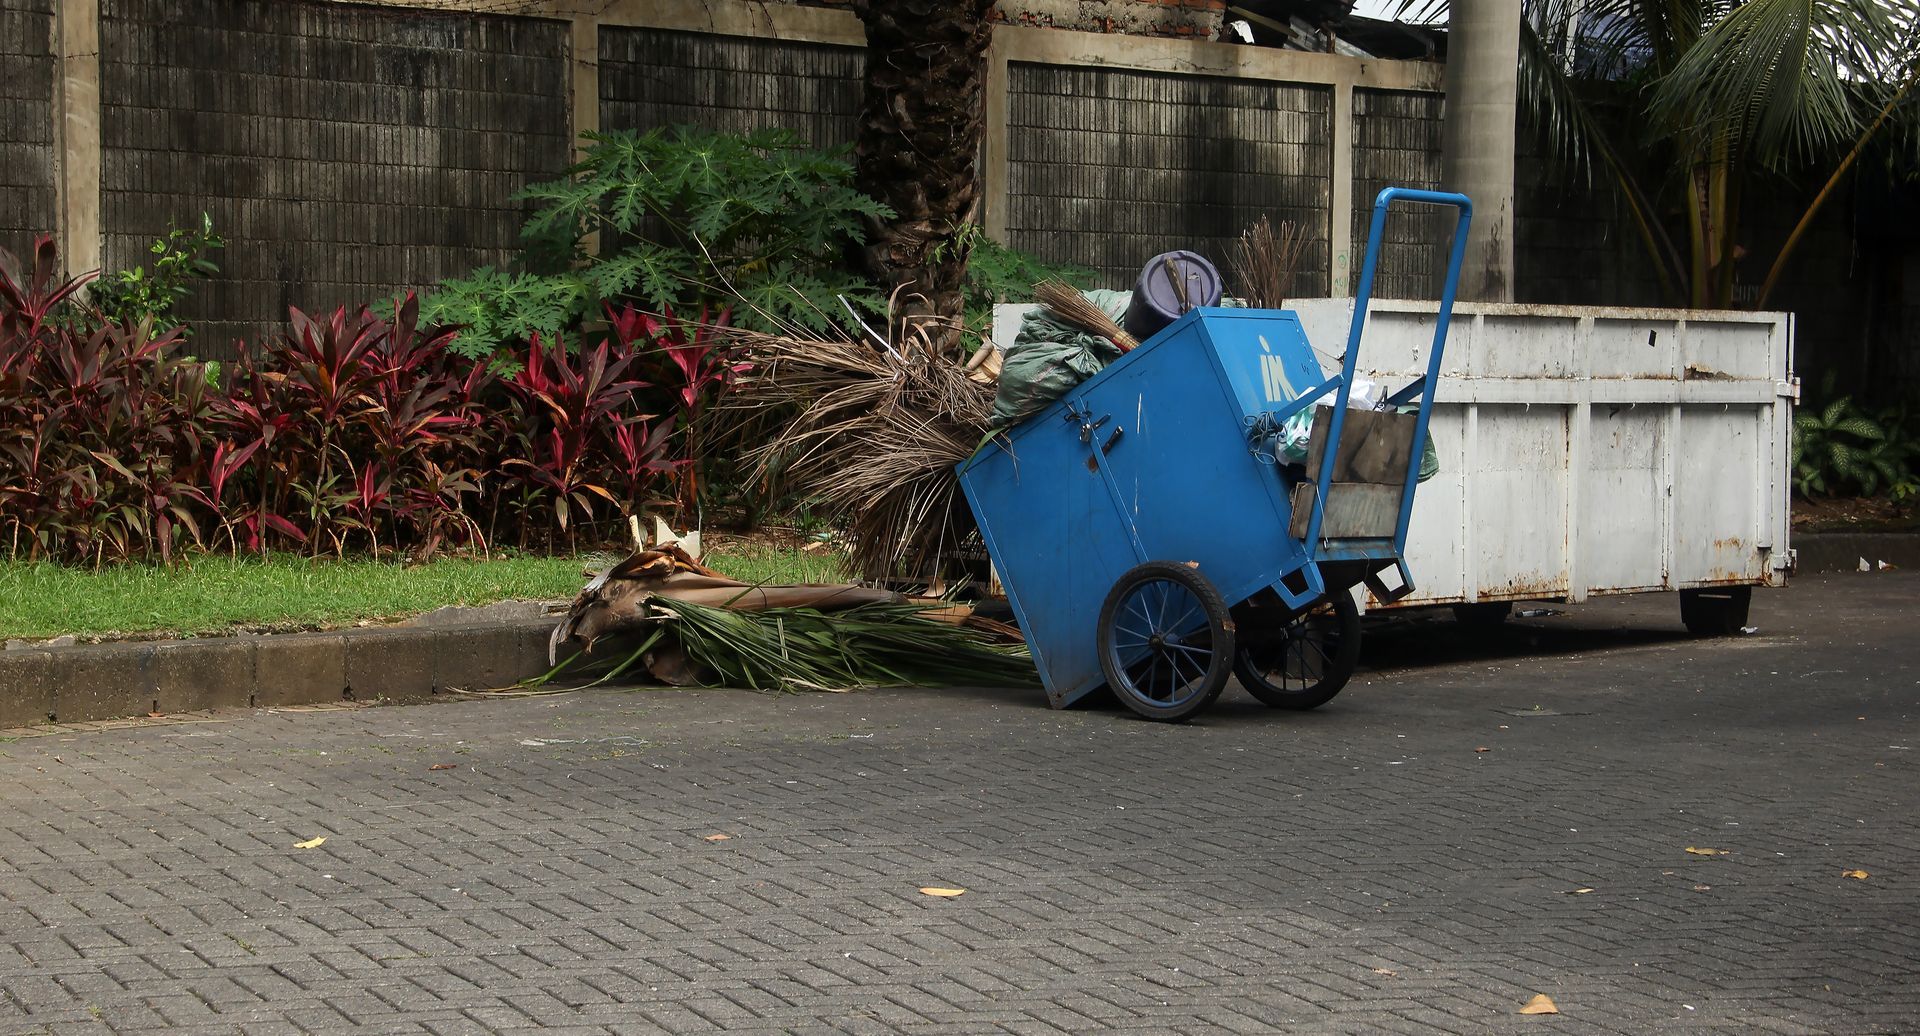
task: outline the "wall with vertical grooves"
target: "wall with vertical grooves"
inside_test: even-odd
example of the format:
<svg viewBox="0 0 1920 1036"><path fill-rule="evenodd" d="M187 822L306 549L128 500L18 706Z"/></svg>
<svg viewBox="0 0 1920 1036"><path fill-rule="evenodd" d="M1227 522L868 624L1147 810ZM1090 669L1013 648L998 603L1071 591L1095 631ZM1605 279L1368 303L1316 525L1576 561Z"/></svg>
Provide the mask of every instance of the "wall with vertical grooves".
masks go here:
<svg viewBox="0 0 1920 1036"><path fill-rule="evenodd" d="M108 269L140 263L150 240L207 212L228 242L217 281L197 287L182 314L196 324L204 355L221 355L235 336L253 338L282 322L289 304L310 310L364 302L511 259L524 209L510 198L530 181L552 176L569 164L568 27L564 22L274 0L101 0L103 215Z"/></svg>
<svg viewBox="0 0 1920 1036"><path fill-rule="evenodd" d="M719 131L742 133L774 128L790 130L817 147L852 144L860 105L864 53L859 48L653 29L603 26L600 32L600 86L602 130L645 130L684 122Z"/></svg>
<svg viewBox="0 0 1920 1036"><path fill-rule="evenodd" d="M1009 246L1095 270L1108 287L1130 287L1145 262L1159 252L1182 247L1200 252L1226 272L1236 238L1259 214L1307 226L1310 240L1296 273L1295 291L1303 296L1324 294L1327 289L1331 95L1330 87L1082 67L1016 64L1010 68L1009 129L1010 185Z"/></svg>
<svg viewBox="0 0 1920 1036"><path fill-rule="evenodd" d="M53 0L0 0L0 246L24 258L36 235L54 233L56 219L54 141L56 63L52 52Z"/></svg>
<svg viewBox="0 0 1920 1036"><path fill-rule="evenodd" d="M1443 95L1357 88L1354 99L1353 232L1356 278L1368 235L1374 201L1380 190L1392 186L1439 189ZM1378 298L1436 299L1445 269L1453 212L1437 218L1431 209L1395 207L1386 224L1373 293Z"/></svg>

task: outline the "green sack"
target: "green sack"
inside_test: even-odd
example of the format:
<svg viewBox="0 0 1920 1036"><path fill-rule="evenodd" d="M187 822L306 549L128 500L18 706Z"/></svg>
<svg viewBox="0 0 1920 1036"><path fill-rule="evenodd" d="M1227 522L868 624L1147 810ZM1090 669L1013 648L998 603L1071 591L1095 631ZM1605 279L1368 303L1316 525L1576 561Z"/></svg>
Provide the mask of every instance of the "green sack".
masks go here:
<svg viewBox="0 0 1920 1036"><path fill-rule="evenodd" d="M1431 425L1423 443L1423 452L1416 483L1424 483L1436 475L1439 469L1436 451L1433 442ZM1418 414L1418 407L1404 406L1397 409L1400 414Z"/></svg>
<svg viewBox="0 0 1920 1036"><path fill-rule="evenodd" d="M1119 348L1105 338L1057 321L1046 307L1037 307L1025 318L1014 341L1004 355L991 422L995 428L1005 428L1041 410L1121 356ZM1117 321L1124 317L1130 293L1094 289L1083 293Z"/></svg>

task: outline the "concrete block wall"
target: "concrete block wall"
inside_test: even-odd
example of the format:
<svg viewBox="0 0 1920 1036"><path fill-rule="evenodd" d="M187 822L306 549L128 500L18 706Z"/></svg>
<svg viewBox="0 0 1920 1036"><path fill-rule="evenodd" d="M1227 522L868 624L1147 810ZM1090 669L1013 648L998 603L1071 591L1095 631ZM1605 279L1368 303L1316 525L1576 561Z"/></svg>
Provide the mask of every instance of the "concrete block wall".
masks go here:
<svg viewBox="0 0 1920 1036"><path fill-rule="evenodd" d="M24 259L36 235L56 232L55 105L54 0L0 0L0 246Z"/></svg>
<svg viewBox="0 0 1920 1036"><path fill-rule="evenodd" d="M1148 258L1176 247L1198 251L1227 273L1238 235L1261 214L1307 226L1312 241L1301 260L1294 289L1303 296L1327 291L1330 188L1331 87L1057 65L1016 64L1011 67L1009 106L1010 211L1008 244L1046 258L1096 270L1107 287L1129 288Z"/></svg>
<svg viewBox="0 0 1920 1036"><path fill-rule="evenodd" d="M58 9L62 35L46 73L70 110L62 146L67 253L112 268L144 261L149 241L206 210L229 243L218 280L200 286L182 312L199 330L196 353L224 358L233 338L257 339L281 327L288 305L314 310L364 302L513 258L526 208L510 198L527 184L558 175L577 153L577 132L693 122L733 132L784 125L819 146L851 142L860 103L864 32L846 7L681 0L72 0ZM1225 266L1234 237L1260 213L1305 224L1312 233L1295 292L1346 291L1353 254L1351 194L1368 162L1372 109L1354 100L1380 90L1430 95L1439 88L1439 68L1107 32L1052 31L1010 24L997 29L990 50L982 221L999 240L1099 270L1110 284L1126 285L1149 255L1169 247L1197 247ZM51 0L0 0L0 11L36 13L49 33ZM1124 5L1087 0L1063 5L1083 14ZM1160 4L1205 13L1217 4Z"/></svg>
<svg viewBox="0 0 1920 1036"><path fill-rule="evenodd" d="M1226 9L1225 0L1002 0L995 12L995 18L1013 25L1147 36L1217 38Z"/></svg>
<svg viewBox="0 0 1920 1036"><path fill-rule="evenodd" d="M994 21L1028 27L1147 36L1217 38L1227 7L1226 0L1001 0L992 13ZM800 5L850 10L851 0L797 0Z"/></svg>
<svg viewBox="0 0 1920 1036"><path fill-rule="evenodd" d="M856 47L634 27L603 26L599 31L599 115L601 128L644 130L683 122L721 131L743 133L772 128L788 129L820 148L853 143L861 98L864 52Z"/></svg>
<svg viewBox="0 0 1920 1036"><path fill-rule="evenodd" d="M1353 208L1352 213L1353 270L1356 283L1369 230L1374 200L1381 189L1392 186L1440 189L1443 96L1436 93L1366 89L1354 90ZM1437 216L1427 208L1394 208L1387 219L1373 293L1378 298L1437 299L1447 257L1445 250L1454 216Z"/></svg>
<svg viewBox="0 0 1920 1036"><path fill-rule="evenodd" d="M1666 304L1630 214L1602 167L1588 171L1555 161L1536 134L1523 127L1516 142L1515 211L1515 302L1586 305L1601 300L1623 305L1654 306Z"/></svg>
<svg viewBox="0 0 1920 1036"><path fill-rule="evenodd" d="M282 325L289 304L310 310L357 304L512 258L525 209L510 197L530 182L554 176L571 161L567 24L557 21L282 0L100 0L102 214L107 268L136 264L172 221L195 223L206 210L228 243L218 281L198 287L183 314L199 326L199 353L221 357L234 337L255 338Z"/></svg>

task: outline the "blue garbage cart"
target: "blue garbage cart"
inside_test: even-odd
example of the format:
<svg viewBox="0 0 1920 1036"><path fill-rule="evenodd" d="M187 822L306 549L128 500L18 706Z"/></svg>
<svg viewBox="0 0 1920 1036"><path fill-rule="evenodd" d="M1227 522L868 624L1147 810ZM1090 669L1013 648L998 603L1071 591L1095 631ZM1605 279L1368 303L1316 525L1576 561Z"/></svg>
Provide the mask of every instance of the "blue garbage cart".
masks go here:
<svg viewBox="0 0 1920 1036"><path fill-rule="evenodd" d="M1039 412L989 440L957 469L961 484L1054 708L1064 707L1105 684L1139 715L1162 721L1184 721L1210 706L1233 675L1262 702L1282 708L1314 708L1336 695L1353 671L1361 632L1351 589L1363 584L1384 601L1406 594L1414 582L1402 557L1471 214L1471 201L1459 194L1389 187L1376 200L1346 349L1338 374L1326 375L1293 312L1209 307L1193 310ZM1390 395L1380 411L1348 408L1388 208L1398 201L1456 207L1458 216L1426 374ZM1305 461L1291 464L1275 454L1270 433L1311 408L1312 430Z"/></svg>

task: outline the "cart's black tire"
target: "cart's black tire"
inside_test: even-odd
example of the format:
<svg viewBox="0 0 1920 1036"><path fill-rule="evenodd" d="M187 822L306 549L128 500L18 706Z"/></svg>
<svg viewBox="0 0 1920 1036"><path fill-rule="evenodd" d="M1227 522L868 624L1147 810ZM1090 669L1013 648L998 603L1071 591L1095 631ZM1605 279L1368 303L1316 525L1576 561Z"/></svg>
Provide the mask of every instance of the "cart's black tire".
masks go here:
<svg viewBox="0 0 1920 1036"><path fill-rule="evenodd" d="M1298 710L1312 709L1328 702L1344 688L1356 668L1361 642L1360 614L1349 592L1335 592L1330 600L1295 618L1282 630L1261 631L1260 637L1248 630L1235 654L1234 672L1243 687L1258 700L1271 707Z"/></svg>
<svg viewBox="0 0 1920 1036"><path fill-rule="evenodd" d="M1205 710L1219 696L1231 673L1235 649L1234 629L1229 607L1214 586L1192 566L1156 560L1132 568L1117 581L1105 599L1097 621L1097 649L1101 667L1115 696L1142 717L1161 722L1182 722ZM1145 649L1146 657L1129 665L1122 660ZM1201 629L1181 634L1195 620L1205 618Z"/></svg>

